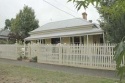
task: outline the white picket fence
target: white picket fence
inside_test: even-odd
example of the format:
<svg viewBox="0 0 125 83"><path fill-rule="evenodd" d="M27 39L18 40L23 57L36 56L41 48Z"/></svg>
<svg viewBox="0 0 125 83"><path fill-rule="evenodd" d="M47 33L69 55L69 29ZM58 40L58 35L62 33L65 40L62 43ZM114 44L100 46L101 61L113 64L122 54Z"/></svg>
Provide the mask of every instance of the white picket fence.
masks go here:
<svg viewBox="0 0 125 83"><path fill-rule="evenodd" d="M18 57L19 57L19 53L21 53L20 49L21 50L22 46L20 46L16 44L0 44L0 58L13 59L13 60L17 60ZM20 51L20 52L19 52Z"/></svg>
<svg viewBox="0 0 125 83"><path fill-rule="evenodd" d="M97 69L115 70L115 66L116 66L114 59L113 61L114 54L113 56L114 52L113 50L115 46L115 44L105 44L101 45L97 44L87 45L68 45L64 44L50 45L44 45L37 43L39 44L30 44L23 46L25 45L12 44L14 45L3 44L5 45L0 45L0 58L12 59L17 60L18 57L21 56L27 56L30 60L33 57L37 56L38 62L39 63L44 63L51 64L62 65L78 67L88 68ZM125 64L125 61L122 62Z"/></svg>
<svg viewBox="0 0 125 83"><path fill-rule="evenodd" d="M114 53L113 49L115 46L116 45L106 44L100 45L96 44L96 45L94 44L92 45L40 45L39 48L38 62L41 63L45 63L54 64L63 65L79 67L89 68L98 69L103 69L114 70L115 68L115 63L113 59L113 53Z"/></svg>
<svg viewBox="0 0 125 83"><path fill-rule="evenodd" d="M24 46L25 45L15 44L0 44L0 58L10 59L17 60L18 57L22 56L22 57L26 56L30 59L35 56L38 55L36 50L39 50L37 48L39 47L37 45L39 44L31 44Z"/></svg>

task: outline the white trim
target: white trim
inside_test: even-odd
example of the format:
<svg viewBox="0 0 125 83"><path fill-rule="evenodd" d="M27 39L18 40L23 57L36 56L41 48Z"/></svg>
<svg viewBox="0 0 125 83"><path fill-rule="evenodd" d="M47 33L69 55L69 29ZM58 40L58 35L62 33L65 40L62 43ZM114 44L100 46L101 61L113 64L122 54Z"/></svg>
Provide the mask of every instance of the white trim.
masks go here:
<svg viewBox="0 0 125 83"><path fill-rule="evenodd" d="M70 31L73 30L71 31L81 30L85 30L86 28L89 29L87 28L92 28L92 25L83 25L85 26L81 26L67 27L63 28L55 29L46 30L33 32L29 32L30 35L37 34L42 34L40 33L45 34L53 33L64 32Z"/></svg>
<svg viewBox="0 0 125 83"><path fill-rule="evenodd" d="M93 32L92 31L84 32L86 31L81 31L77 32L77 30L74 34L73 32L71 33L72 32L61 33L57 33L44 35L33 36L25 38L25 40L31 40L44 39L52 38L63 37L67 37L78 36L91 35L99 34L103 34L103 31L99 31L101 30Z"/></svg>
<svg viewBox="0 0 125 83"><path fill-rule="evenodd" d="M103 32L103 43L105 43L105 37Z"/></svg>
<svg viewBox="0 0 125 83"><path fill-rule="evenodd" d="M87 36L87 44L88 46L89 39L88 38L88 34Z"/></svg>

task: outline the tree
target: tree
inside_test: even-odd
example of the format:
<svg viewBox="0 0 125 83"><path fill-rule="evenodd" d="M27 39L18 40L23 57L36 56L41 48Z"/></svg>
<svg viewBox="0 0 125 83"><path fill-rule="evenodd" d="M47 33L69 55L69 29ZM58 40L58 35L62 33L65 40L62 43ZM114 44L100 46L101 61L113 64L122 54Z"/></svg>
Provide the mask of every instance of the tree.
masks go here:
<svg viewBox="0 0 125 83"><path fill-rule="evenodd" d="M76 7L78 10L82 7L87 8L89 4L93 4L96 7L102 18L100 22L100 24L103 26L101 26L104 30L106 34L104 35L106 35L106 39L111 42L116 43L120 42L123 37L124 37L125 33L124 34L125 28L125 24L124 26L125 18L125 0L68 0L73 2L76 3Z"/></svg>
<svg viewBox="0 0 125 83"><path fill-rule="evenodd" d="M20 40L24 41L22 40L30 35L27 33L39 27L38 22L39 21L35 19L35 14L33 9L27 6L24 6L23 10L19 10L21 11L16 15L16 18L11 21L11 29L9 30L11 30L13 34L15 34L16 39L19 40Z"/></svg>
<svg viewBox="0 0 125 83"><path fill-rule="evenodd" d="M125 13L125 8L124 10L125 4L125 0L68 0L68 2L69 2L73 1L71 2L76 3L76 7L78 10L82 7L86 8L90 5L88 4L91 4L97 7L101 7L104 12L110 14L112 15L110 16L116 16L116 17L121 15L121 14Z"/></svg>
<svg viewBox="0 0 125 83"><path fill-rule="evenodd" d="M68 0L71 1L75 3L76 3L76 7L78 10L82 7L87 8L89 4L93 4L96 7L102 18L100 22L101 27L102 27L105 32L106 39L110 42L113 43L119 43L121 40L125 35L124 30L125 32L125 22L124 24L125 20L125 0Z"/></svg>
<svg viewBox="0 0 125 83"><path fill-rule="evenodd" d="M118 74L120 77L120 82L123 78L124 75L125 77L125 61L124 63L125 59L125 44L124 40L125 42L125 37L123 37L122 41L115 47L115 51L114 58L116 62L116 68L118 72Z"/></svg>
<svg viewBox="0 0 125 83"><path fill-rule="evenodd" d="M125 0L68 0L68 2L71 2L76 3L76 7L78 10L82 7L86 8L85 9L91 4L95 6L96 8L101 7L101 10L107 14L110 14L110 17L116 17L116 18L124 14L125 12Z"/></svg>
<svg viewBox="0 0 125 83"><path fill-rule="evenodd" d="M122 39L123 36L125 36L125 23L124 25L125 19L125 0L80 0L82 1L76 0L69 0L69 2L71 1L75 3L76 3L76 7L78 10L82 7L87 8L89 4L93 4L98 10L101 15L103 20L100 21L102 27L103 25L103 28L106 32L107 37L111 40L109 41L118 42L116 43L120 42L115 48L114 60L116 61L116 69L118 72L119 77L120 75L120 82L125 74L125 63L123 64L122 64L125 60L124 56L125 58L125 37ZM121 38L122 40L120 43Z"/></svg>
<svg viewBox="0 0 125 83"><path fill-rule="evenodd" d="M7 19L5 21L5 25L4 29L9 29L11 26L11 20Z"/></svg>

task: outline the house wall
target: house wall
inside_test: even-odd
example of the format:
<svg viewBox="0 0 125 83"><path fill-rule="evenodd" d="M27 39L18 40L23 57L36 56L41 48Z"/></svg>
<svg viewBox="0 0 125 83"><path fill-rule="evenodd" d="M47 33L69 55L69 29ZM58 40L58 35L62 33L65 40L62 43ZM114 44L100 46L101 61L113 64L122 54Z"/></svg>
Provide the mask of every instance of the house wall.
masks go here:
<svg viewBox="0 0 125 83"><path fill-rule="evenodd" d="M32 45L33 43L37 43L37 40L31 40Z"/></svg>
<svg viewBox="0 0 125 83"><path fill-rule="evenodd" d="M51 39L45 39L45 44L51 44Z"/></svg>
<svg viewBox="0 0 125 83"><path fill-rule="evenodd" d="M92 43L96 44L99 44L100 42L100 35L88 35L88 44L94 44ZM62 41L59 43L64 44L66 43L67 44L71 44L70 41L70 37L62 37L61 40ZM49 39L45 39L45 44L51 44L51 38ZM87 36L84 36L84 44L87 44ZM32 43L36 43L36 40L32 40Z"/></svg>
<svg viewBox="0 0 125 83"><path fill-rule="evenodd" d="M87 36L84 36L84 44L87 44Z"/></svg>
<svg viewBox="0 0 125 83"><path fill-rule="evenodd" d="M93 35L88 35L88 44L93 44ZM87 44L87 36L84 36L84 44Z"/></svg>
<svg viewBox="0 0 125 83"><path fill-rule="evenodd" d="M89 38L89 42L87 43L92 44L93 44L93 35L89 35L89 36L88 40Z"/></svg>
<svg viewBox="0 0 125 83"><path fill-rule="evenodd" d="M64 44L64 43L69 44L70 44L70 37L62 37L61 39L61 43Z"/></svg>
<svg viewBox="0 0 125 83"><path fill-rule="evenodd" d="M88 44L100 44L100 35L88 35ZM84 44L87 44L87 36L84 36Z"/></svg>
<svg viewBox="0 0 125 83"><path fill-rule="evenodd" d="M100 43L100 35L94 35L93 37L93 41L95 44Z"/></svg>

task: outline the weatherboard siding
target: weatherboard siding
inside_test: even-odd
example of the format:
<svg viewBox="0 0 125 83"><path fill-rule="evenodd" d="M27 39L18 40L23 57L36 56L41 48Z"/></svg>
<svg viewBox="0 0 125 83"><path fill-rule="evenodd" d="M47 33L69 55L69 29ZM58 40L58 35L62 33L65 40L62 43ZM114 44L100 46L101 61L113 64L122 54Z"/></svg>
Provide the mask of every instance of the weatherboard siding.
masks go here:
<svg viewBox="0 0 125 83"><path fill-rule="evenodd" d="M61 39L61 43L64 44L70 44L70 37L62 37Z"/></svg>
<svg viewBox="0 0 125 83"><path fill-rule="evenodd" d="M45 44L51 44L51 39L45 39Z"/></svg>

